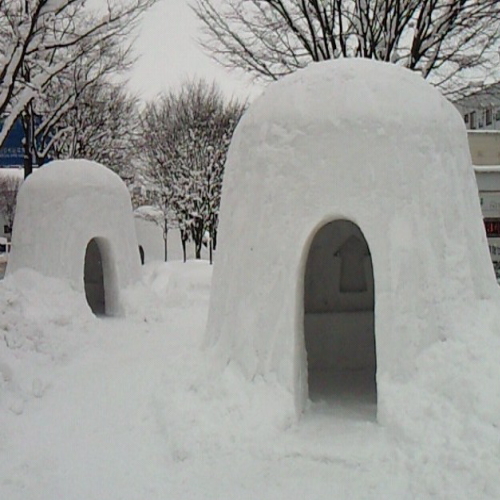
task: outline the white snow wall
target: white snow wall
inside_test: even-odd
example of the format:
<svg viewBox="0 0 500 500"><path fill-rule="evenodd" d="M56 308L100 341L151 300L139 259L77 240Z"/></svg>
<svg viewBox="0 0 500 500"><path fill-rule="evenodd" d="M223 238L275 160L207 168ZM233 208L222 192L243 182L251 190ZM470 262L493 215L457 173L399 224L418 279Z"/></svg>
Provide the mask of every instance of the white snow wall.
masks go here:
<svg viewBox="0 0 500 500"><path fill-rule="evenodd" d="M96 239L102 258L107 315L121 314L120 290L136 281L140 272L140 261L129 193L120 177L100 164L84 160L61 160L52 162L33 172L22 185L18 196L12 241L12 248L7 269L8 275L23 267L34 269L44 275L69 281L74 289L84 292L84 265L87 246L92 239Z"/></svg>
<svg viewBox="0 0 500 500"><path fill-rule="evenodd" d="M318 230L328 222L343 219L355 222L365 237L371 253L375 285L375 325L379 421L392 403L385 393L383 381L388 377L403 380L412 376L414 358L428 345L452 336L447 320L459 307L474 310L478 300L494 295L496 285L488 252L464 124L456 109L419 75L393 65L361 59L318 62L271 85L248 109L234 134L226 166L221 205L218 251L214 270L206 342L222 368L230 361L237 363L249 380L258 375L277 380L289 390L299 414L307 398L307 365L304 341L304 272L311 241Z"/></svg>
<svg viewBox="0 0 500 500"><path fill-rule="evenodd" d="M138 245L142 247L144 254L144 263L147 263L155 261L165 261L165 253L163 233L163 228L153 221L145 219L135 214L134 219L135 228L137 236Z"/></svg>

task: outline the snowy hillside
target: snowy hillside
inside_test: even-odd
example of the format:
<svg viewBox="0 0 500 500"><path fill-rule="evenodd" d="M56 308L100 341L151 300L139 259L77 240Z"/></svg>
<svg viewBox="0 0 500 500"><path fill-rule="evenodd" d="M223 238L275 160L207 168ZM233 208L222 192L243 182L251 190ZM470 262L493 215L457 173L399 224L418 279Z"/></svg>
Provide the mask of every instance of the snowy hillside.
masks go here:
<svg viewBox="0 0 500 500"><path fill-rule="evenodd" d="M256 379L248 384L230 364L221 377L214 373L210 356L202 347L212 269L206 262L147 264L141 284L127 290L127 318L95 319L84 302L62 282L22 270L0 282L0 498L8 500L171 499L419 499L500 499L500 429L498 341L481 335L495 318L488 305L474 318L455 318L457 328L476 333L475 343L468 345L460 339L431 346L416 362L419 369L417 379L390 386L400 402L401 413L389 417L391 424L384 427L349 410L348 404L314 403L297 422L292 408L282 407L289 400L273 382ZM477 382L488 379L491 383L478 388ZM450 374L449 357L457 359Z"/></svg>

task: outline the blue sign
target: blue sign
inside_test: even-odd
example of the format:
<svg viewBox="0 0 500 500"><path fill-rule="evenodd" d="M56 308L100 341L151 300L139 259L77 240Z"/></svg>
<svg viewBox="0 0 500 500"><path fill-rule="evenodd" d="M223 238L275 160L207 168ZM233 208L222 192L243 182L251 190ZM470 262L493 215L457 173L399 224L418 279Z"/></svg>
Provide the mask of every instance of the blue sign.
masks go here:
<svg viewBox="0 0 500 500"><path fill-rule="evenodd" d="M22 142L24 138L24 131L20 118L14 124L0 150L0 168L5 167L21 167L24 163L24 150Z"/></svg>

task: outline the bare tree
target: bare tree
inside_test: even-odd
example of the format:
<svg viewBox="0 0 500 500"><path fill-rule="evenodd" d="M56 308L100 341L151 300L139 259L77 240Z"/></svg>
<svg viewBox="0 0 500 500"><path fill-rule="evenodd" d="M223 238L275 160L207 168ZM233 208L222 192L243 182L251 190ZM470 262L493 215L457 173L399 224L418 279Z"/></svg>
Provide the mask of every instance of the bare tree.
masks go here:
<svg viewBox="0 0 500 500"><path fill-rule="evenodd" d="M210 249L216 241L221 186L226 155L233 132L245 108L245 104L235 101L226 102L218 87L203 80L186 82L178 93L172 92L162 95L154 102L147 104L142 116L142 142L140 146L146 160L145 174L157 192L166 215L170 212L174 212L177 218L184 250L186 241L190 238L194 241L196 258L200 258L204 237L208 232Z"/></svg>
<svg viewBox="0 0 500 500"><path fill-rule="evenodd" d="M109 41L123 40L130 34L141 14L157 0L106 0L106 7L98 11L89 11L84 0L9 0L0 2L0 116L6 116L0 131L0 145L3 143L12 125L23 112L27 116L35 116L31 108L34 99L45 91L52 80L63 71L80 61L90 52L103 49ZM28 127L27 142L34 141L32 136L36 125L32 120Z"/></svg>
<svg viewBox="0 0 500 500"><path fill-rule="evenodd" d="M6 174L2 174L0 177L0 212L10 233L12 230L16 208L17 195L22 181L22 179L17 176Z"/></svg>
<svg viewBox="0 0 500 500"><path fill-rule="evenodd" d="M217 61L228 67L242 69L261 79L275 80L312 62L343 57L363 57L396 63L419 72L446 93L458 93L464 88L464 76L472 71L476 81L482 81L498 67L498 51L500 35L500 2L496 0L221 0L222 8L215 5L213 0L194 0L193 8L204 26L205 36L201 43Z"/></svg>

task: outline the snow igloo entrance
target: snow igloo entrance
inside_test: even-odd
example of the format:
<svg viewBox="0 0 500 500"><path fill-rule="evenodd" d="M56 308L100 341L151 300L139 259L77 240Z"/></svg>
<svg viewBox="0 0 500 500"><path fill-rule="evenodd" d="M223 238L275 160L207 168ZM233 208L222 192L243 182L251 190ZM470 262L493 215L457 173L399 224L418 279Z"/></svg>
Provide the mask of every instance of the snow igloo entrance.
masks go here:
<svg viewBox="0 0 500 500"><path fill-rule="evenodd" d="M367 242L358 226L347 220L337 220L326 224L317 231L310 246L305 272L304 287L304 333L307 358L309 399L314 402L323 402L339 411L354 412L362 418L372 419L376 418L376 360L374 318L374 284L372 260Z"/></svg>
<svg viewBox="0 0 500 500"><path fill-rule="evenodd" d="M94 238L89 241L86 249L84 263L84 283L86 299L93 313L97 316L112 315L113 311L114 296L117 294L116 285L116 278L113 271L114 267L109 246L105 240L101 238Z"/></svg>

